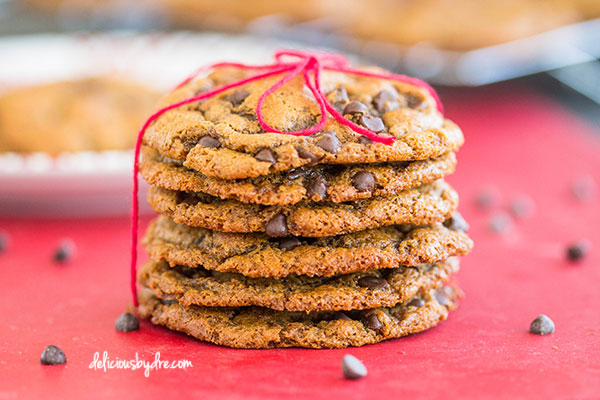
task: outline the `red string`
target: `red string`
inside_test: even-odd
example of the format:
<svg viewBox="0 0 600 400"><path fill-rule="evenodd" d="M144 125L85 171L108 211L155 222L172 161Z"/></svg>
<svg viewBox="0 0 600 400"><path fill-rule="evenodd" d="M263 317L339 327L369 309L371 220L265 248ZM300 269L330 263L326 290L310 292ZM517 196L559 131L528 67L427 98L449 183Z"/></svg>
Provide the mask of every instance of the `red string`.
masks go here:
<svg viewBox="0 0 600 400"><path fill-rule="evenodd" d="M390 73L377 73L354 69L350 67L346 58L338 54L319 52L310 53L292 50L281 50L274 53L275 63L262 65L251 65L239 63L223 62L201 67L174 88L179 88L190 82L201 73L213 69L227 67L239 68L243 70L266 71L262 73L237 81L183 100L160 109L150 116L139 131L135 147L133 172L131 248L130 283L134 306L139 306L136 287L137 253L139 218L138 182L139 158L143 136L148 127L159 117L170 110L211 97L230 89L241 86L247 83L286 73L282 78L266 90L258 100L256 111L258 122L265 131L269 132L299 136L308 136L322 130L328 119L328 113L341 124L362 135L366 136L374 141L389 145L393 144L394 137L388 136L381 136L376 133L358 125L347 119L340 113L329 102L320 87L320 71L325 70L361 76L404 82L426 89L435 100L439 112L443 113L442 103L433 88L426 83L416 78ZM265 99L300 74L301 72L305 83L313 95L320 109L320 120L316 125L303 130L291 132L282 132L272 127L265 121L262 111ZM298 59L294 62L283 62L285 57Z"/></svg>

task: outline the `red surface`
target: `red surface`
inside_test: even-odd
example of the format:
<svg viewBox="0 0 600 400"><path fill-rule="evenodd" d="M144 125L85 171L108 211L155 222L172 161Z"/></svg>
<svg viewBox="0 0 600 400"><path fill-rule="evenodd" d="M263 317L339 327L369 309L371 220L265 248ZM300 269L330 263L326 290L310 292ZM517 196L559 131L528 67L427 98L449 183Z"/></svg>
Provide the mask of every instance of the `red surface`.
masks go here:
<svg viewBox="0 0 600 400"><path fill-rule="evenodd" d="M572 200L568 188L573 177L588 172L600 183L600 132L557 104L525 90L495 89L445 97L448 112L464 129L468 141L459 156L459 169L450 180L462 194L461 210L471 223L476 249L464 260L459 279L467 295L458 310L436 328L420 335L356 349L340 350L234 350L201 343L184 336L143 322L141 331L125 334L114 331L114 320L128 305L128 221L123 219L66 221L0 220L0 227L12 236L11 248L0 256L0 316L0 399L48 397L70 399L104 397L127 399L154 397L175 398L185 393L200 398L279 398L292 395L298 398L411 398L491 398L600 398L600 210L598 197L586 204ZM537 202L534 218L516 223L511 233L501 237L486 230L490 213L475 208L472 201L481 187L494 184L501 192L499 210L515 195L526 192ZM163 360L189 359L194 367L184 370L157 370L146 379L141 371L120 370L96 371L88 369L94 353L106 351L112 359L136 356L151 361L157 351ZM348 352L363 360L370 373L361 381L346 381L341 377L340 360ZM53 265L49 260L55 246L63 236L74 239L79 253L68 265ZM563 259L566 245L580 238L590 239L593 248L588 258L576 266ZM59 345L69 358L66 366L40 366L39 356L47 344ZM549 315L556 323L556 332L546 337L528 334L528 325L540 312Z"/></svg>

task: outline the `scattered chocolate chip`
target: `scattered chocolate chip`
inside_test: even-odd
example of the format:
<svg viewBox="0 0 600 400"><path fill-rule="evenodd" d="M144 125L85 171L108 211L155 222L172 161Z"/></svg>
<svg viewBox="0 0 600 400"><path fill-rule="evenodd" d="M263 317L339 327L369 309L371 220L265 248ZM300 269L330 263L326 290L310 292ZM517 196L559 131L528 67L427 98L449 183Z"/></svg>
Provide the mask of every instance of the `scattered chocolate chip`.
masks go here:
<svg viewBox="0 0 600 400"><path fill-rule="evenodd" d="M320 158L309 151L303 148L297 146L296 150L300 158L310 160L311 163L317 162Z"/></svg>
<svg viewBox="0 0 600 400"><path fill-rule="evenodd" d="M455 211L452 215L452 217L444 221L443 225L452 230L466 232L468 231L470 226L458 211Z"/></svg>
<svg viewBox="0 0 600 400"><path fill-rule="evenodd" d="M377 117L373 117L365 115L364 115L359 118L359 123L364 126L368 129L374 132L381 132L385 130L385 126L382 119Z"/></svg>
<svg viewBox="0 0 600 400"><path fill-rule="evenodd" d="M583 240L576 243L570 245L567 249L567 258L571 261L579 261L587 255L589 247L589 242Z"/></svg>
<svg viewBox="0 0 600 400"><path fill-rule="evenodd" d="M419 298L414 298L409 302L406 304L409 306L418 307L422 307L425 303L425 301L423 299Z"/></svg>
<svg viewBox="0 0 600 400"><path fill-rule="evenodd" d="M4 252L8 247L9 245L9 238L8 234L4 232L0 232L0 253Z"/></svg>
<svg viewBox="0 0 600 400"><path fill-rule="evenodd" d="M210 136L203 136L198 140L198 144L204 147L211 148L219 148L220 146L220 141L216 138L214 138Z"/></svg>
<svg viewBox="0 0 600 400"><path fill-rule="evenodd" d="M372 312L367 314L363 317L363 322L367 328L371 329L377 332L379 332L383 326L376 313Z"/></svg>
<svg viewBox="0 0 600 400"><path fill-rule="evenodd" d="M418 95L412 93L407 95L406 100L407 98L407 104L409 108L414 109L422 108L424 106L425 102L424 98Z"/></svg>
<svg viewBox="0 0 600 400"><path fill-rule="evenodd" d="M296 179L300 177L304 174L304 171L300 169L292 169L286 174L286 178L290 180L292 180Z"/></svg>
<svg viewBox="0 0 600 400"><path fill-rule="evenodd" d="M268 149L263 149L256 153L255 157L258 161L267 162L274 164L276 163L276 155L272 150Z"/></svg>
<svg viewBox="0 0 600 400"><path fill-rule="evenodd" d="M57 263L63 263L68 261L72 259L74 255L75 250L75 246L73 242L69 240L63 240L55 251L53 255L53 261Z"/></svg>
<svg viewBox="0 0 600 400"><path fill-rule="evenodd" d="M355 174L352 178L352 185L360 192L372 192L375 187L375 179L373 174L369 172L365 171L360 171Z"/></svg>
<svg viewBox="0 0 600 400"><path fill-rule="evenodd" d="M346 379L359 379L365 377L367 374L367 370L363 363L355 357L348 354L343 357L342 364L342 370L343 374Z"/></svg>
<svg viewBox="0 0 600 400"><path fill-rule="evenodd" d="M541 335L544 335L552 333L555 331L555 327L554 322L547 316L542 314L536 318L531 324L529 329L530 333Z"/></svg>
<svg viewBox="0 0 600 400"><path fill-rule="evenodd" d="M46 365L58 365L65 364L67 361L66 357L64 353L61 349L53 345L51 345L46 347L41 356L41 364Z"/></svg>
<svg viewBox="0 0 600 400"><path fill-rule="evenodd" d="M346 90L343 86L339 88L335 89L327 94L327 96L330 102L337 105L338 104L344 104L349 101L349 98Z"/></svg>
<svg viewBox="0 0 600 400"><path fill-rule="evenodd" d="M579 201L585 202L591 200L595 195L597 190L597 186L594 178L590 175L583 175L575 178L571 183L571 192L574 197Z"/></svg>
<svg viewBox="0 0 600 400"><path fill-rule="evenodd" d="M362 102L356 101L351 101L351 102L347 104L344 108L343 113L344 115L349 114L364 114L368 113L368 107L364 104Z"/></svg>
<svg viewBox="0 0 600 400"><path fill-rule="evenodd" d="M128 332L137 331L139 328L139 321L133 314L126 312L118 317L115 323L115 327L117 331L122 332Z"/></svg>
<svg viewBox="0 0 600 400"><path fill-rule="evenodd" d="M288 230L287 225L286 216L282 214L276 214L266 225L265 230L267 235L273 237L282 237L288 235Z"/></svg>
<svg viewBox="0 0 600 400"><path fill-rule="evenodd" d="M376 109L379 113L383 113L389 111L392 107L394 102L397 102L398 98L398 93L396 89L392 88L388 88L383 90L373 97L373 103Z"/></svg>
<svg viewBox="0 0 600 400"><path fill-rule="evenodd" d="M301 241L298 239L294 237L287 237L280 240L278 245L280 249L282 249L288 251L292 250L297 247L302 245Z"/></svg>
<svg viewBox="0 0 600 400"><path fill-rule="evenodd" d="M358 139L359 144L368 145L373 143L373 141L369 138L367 136L361 135Z"/></svg>
<svg viewBox="0 0 600 400"><path fill-rule="evenodd" d="M378 277L372 276L363 276L365 277L361 277L358 281L357 284L361 287L372 289L380 289L386 286L387 285L387 281Z"/></svg>
<svg viewBox="0 0 600 400"><path fill-rule="evenodd" d="M484 209L490 209L498 203L499 194L497 189L493 187L485 187L479 191L476 197L476 204L479 208Z"/></svg>
<svg viewBox="0 0 600 400"><path fill-rule="evenodd" d="M494 233L501 234L507 232L512 226L512 219L507 213L503 212L499 212L491 216L488 223L488 228Z"/></svg>
<svg viewBox="0 0 600 400"><path fill-rule="evenodd" d="M314 176L308 181L307 188L307 194L309 198L314 198L316 195L317 200L321 200L325 198L327 194L327 185L325 179L320 176Z"/></svg>
<svg viewBox="0 0 600 400"><path fill-rule="evenodd" d="M230 100L234 106L236 106L242 103L250 94L247 90L243 89L238 89L231 94L230 99Z"/></svg>
<svg viewBox="0 0 600 400"><path fill-rule="evenodd" d="M352 321L352 318L351 318L346 314L342 312L335 312L332 318L334 320L341 320Z"/></svg>
<svg viewBox="0 0 600 400"><path fill-rule="evenodd" d="M528 218L532 216L535 208L534 202L532 198L526 195L520 195L512 200L509 205L509 210L512 215L516 218L520 219L524 219Z"/></svg>
<svg viewBox="0 0 600 400"><path fill-rule="evenodd" d="M336 154L341 146L341 144L335 132L324 132L316 143L317 146L330 153Z"/></svg>

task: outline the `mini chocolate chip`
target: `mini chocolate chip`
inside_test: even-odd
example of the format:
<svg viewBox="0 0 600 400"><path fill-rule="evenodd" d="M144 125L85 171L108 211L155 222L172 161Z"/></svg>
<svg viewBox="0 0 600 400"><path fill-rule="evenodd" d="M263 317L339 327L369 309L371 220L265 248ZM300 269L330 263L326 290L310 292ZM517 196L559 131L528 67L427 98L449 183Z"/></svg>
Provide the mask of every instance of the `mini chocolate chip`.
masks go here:
<svg viewBox="0 0 600 400"><path fill-rule="evenodd" d="M567 249L567 258L571 261L579 261L587 255L589 247L589 242L585 241L580 241L570 245Z"/></svg>
<svg viewBox="0 0 600 400"><path fill-rule="evenodd" d="M297 247L302 245L301 241L298 239L294 237L287 237L280 240L278 245L280 249L282 249L288 251L295 249Z"/></svg>
<svg viewBox="0 0 600 400"><path fill-rule="evenodd" d="M304 174L304 171L300 169L293 169L289 171L286 176L287 179L292 180L296 179L300 177Z"/></svg>
<svg viewBox="0 0 600 400"><path fill-rule="evenodd" d="M352 185L360 192L372 192L375 187L375 179L373 174L367 171L360 171L355 174L352 178Z"/></svg>
<svg viewBox="0 0 600 400"><path fill-rule="evenodd" d="M65 364L67 361L66 356L62 350L56 346L52 345L48 345L45 349L42 354L40 360L42 365L58 365Z"/></svg>
<svg viewBox="0 0 600 400"><path fill-rule="evenodd" d="M324 132L316 143L316 145L324 150L333 154L337 153L341 145L341 144L335 132Z"/></svg>
<svg viewBox="0 0 600 400"><path fill-rule="evenodd" d="M455 211L452 215L452 217L444 221L443 225L452 230L457 231L467 232L470 226L458 211Z"/></svg>
<svg viewBox="0 0 600 400"><path fill-rule="evenodd" d="M423 107L425 103L424 98L418 95L414 94L408 94L407 97L407 104L409 108L415 109Z"/></svg>
<svg viewBox="0 0 600 400"><path fill-rule="evenodd" d="M74 254L75 250L75 246L73 242L69 240L63 240L55 251L52 258L54 262L59 263L63 263L71 260Z"/></svg>
<svg viewBox="0 0 600 400"><path fill-rule="evenodd" d="M532 198L526 195L520 195L512 200L509 205L509 210L513 216L520 219L524 219L528 218L532 216L535 208L535 204Z"/></svg>
<svg viewBox="0 0 600 400"><path fill-rule="evenodd" d="M373 103L375 107L379 113L383 113L390 110L393 102L397 102L398 98L398 92L393 88L389 88L381 91L373 97Z"/></svg>
<svg viewBox="0 0 600 400"><path fill-rule="evenodd" d="M497 189L493 187L486 187L481 189L476 196L476 203L479 208L484 209L490 209L498 203L499 194Z"/></svg>
<svg viewBox="0 0 600 400"><path fill-rule="evenodd" d="M297 146L296 150L300 158L310 160L311 164L319 160L319 157L315 155L309 151L303 148Z"/></svg>
<svg viewBox="0 0 600 400"><path fill-rule="evenodd" d="M346 379L359 379L365 377L367 374L367 370L363 363L355 357L348 354L343 357L342 364L342 370L343 374Z"/></svg>
<svg viewBox="0 0 600 400"><path fill-rule="evenodd" d="M374 313L369 313L364 316L363 318L363 322L367 328L371 329L379 333L379 332L383 326L376 313L372 312Z"/></svg>
<svg viewBox="0 0 600 400"><path fill-rule="evenodd" d="M327 194L327 185L325 179L320 176L315 176L309 179L307 186L307 193L308 197L316 201L316 200L321 200L325 198ZM315 196L318 198L315 200L314 198Z"/></svg>
<svg viewBox="0 0 600 400"><path fill-rule="evenodd" d="M265 229L267 235L273 237L282 237L288 235L288 230L287 225L286 216L282 214L277 214L267 222Z"/></svg>
<svg viewBox="0 0 600 400"><path fill-rule="evenodd" d="M115 323L115 327L117 331L122 332L126 332L137 331L139 328L139 321L133 314L126 312L118 317Z"/></svg>
<svg viewBox="0 0 600 400"><path fill-rule="evenodd" d="M423 299L419 298L414 298L409 302L407 304L408 306L419 307L420 307L424 306L425 302Z"/></svg>
<svg viewBox="0 0 600 400"><path fill-rule="evenodd" d="M267 162L274 164L276 163L276 155L272 150L268 149L263 149L256 153L255 157L258 161Z"/></svg>
<svg viewBox="0 0 600 400"><path fill-rule="evenodd" d="M367 136L361 135L358 139L359 144L368 145L373 143L373 141L369 138Z"/></svg>
<svg viewBox="0 0 600 400"><path fill-rule="evenodd" d="M198 140L198 144L204 147L211 148L219 148L220 146L220 141L216 138L214 138L210 136L203 136Z"/></svg>
<svg viewBox="0 0 600 400"><path fill-rule="evenodd" d="M588 201L593 198L596 194L597 190L597 186L594 178L590 175L582 175L572 180L571 185L571 192L574 197L579 201L583 202Z"/></svg>
<svg viewBox="0 0 600 400"><path fill-rule="evenodd" d="M349 114L364 114L368 113L368 107L364 104L362 102L356 101L351 101L351 102L347 104L344 108L343 113L344 115Z"/></svg>
<svg viewBox="0 0 600 400"><path fill-rule="evenodd" d="M238 89L231 94L230 99L230 100L234 106L236 106L242 103L250 94L247 90L243 89Z"/></svg>
<svg viewBox="0 0 600 400"><path fill-rule="evenodd" d="M334 320L341 320L352 321L352 318L351 318L346 314L342 312L335 312L335 313L332 318Z"/></svg>
<svg viewBox="0 0 600 400"><path fill-rule="evenodd" d="M368 129L374 132L381 132L385 130L385 126L382 119L377 117L373 117L365 115L364 115L359 119L359 123L364 126Z"/></svg>
<svg viewBox="0 0 600 400"><path fill-rule="evenodd" d="M553 321L547 316L542 314L536 318L530 325L529 331L534 334L543 335L550 334L555 331L555 325Z"/></svg>
<svg viewBox="0 0 600 400"><path fill-rule="evenodd" d="M491 216L488 223L488 228L494 233L500 234L505 233L512 228L512 220L509 214L504 212L500 212Z"/></svg>
<svg viewBox="0 0 600 400"><path fill-rule="evenodd" d="M357 282L357 284L361 287L372 289L380 289L386 286L387 285L387 281L378 277L372 276L365 276L360 278Z"/></svg>

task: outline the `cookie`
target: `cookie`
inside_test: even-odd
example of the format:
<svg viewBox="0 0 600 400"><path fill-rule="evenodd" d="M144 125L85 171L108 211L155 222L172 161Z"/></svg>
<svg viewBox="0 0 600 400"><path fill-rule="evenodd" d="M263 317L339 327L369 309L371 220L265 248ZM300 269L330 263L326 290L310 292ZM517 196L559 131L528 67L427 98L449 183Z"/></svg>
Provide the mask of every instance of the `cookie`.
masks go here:
<svg viewBox="0 0 600 400"><path fill-rule="evenodd" d="M137 137L137 131L152 110L158 98L158 94L145 87L131 82L116 80L106 77L101 77L54 83L16 90L0 96L0 151L25 153L36 152L43 152L55 155L62 152L116 150L127 150L133 148Z"/></svg>
<svg viewBox="0 0 600 400"><path fill-rule="evenodd" d="M184 306L172 300L168 301L158 299L147 289L140 294L139 314L144 318L149 318L152 323L185 333L203 341L235 348L273 348L294 347L317 348L341 348L371 344L420 332L430 328L447 318L448 312L456 307L460 291L451 287L444 287L414 296L409 302L392 307L384 307L360 311L339 312L327 311L299 312L279 311L258 307L228 308L191 306Z"/></svg>
<svg viewBox="0 0 600 400"><path fill-rule="evenodd" d="M447 261L434 264L423 264L416 267L404 267L341 275L330 278L326 277L289 276L283 279L263 278L251 278L235 273L224 273L207 270L203 268L191 268L180 266L171 269L166 262L149 262L138 272L138 282L152 290L155 296L162 299L175 300L185 306L195 305L211 307L231 307L258 306L281 311L312 311L359 310L380 307L389 307L408 301L421 290L428 290L439 287L458 271L458 259L452 258Z"/></svg>
<svg viewBox="0 0 600 400"><path fill-rule="evenodd" d="M318 237L331 236L388 225L403 224L420 225L444 221L458 207L458 195L449 185L441 180L415 188L406 190L389 197L377 197L359 200L351 203L301 203L284 206L269 206L241 203L235 200L221 200L205 194L180 192L154 187L150 188L147 199L154 210L169 217L177 223L227 232L264 232L271 237L296 236Z"/></svg>
<svg viewBox="0 0 600 400"><path fill-rule="evenodd" d="M162 216L151 223L144 239L146 250L153 260L166 261L171 265L200 266L212 271L238 273L250 277L282 278L292 274L329 277L334 275L379 269L397 268L401 265L411 266L442 261L452 256L468 254L473 244L464 232L450 229L439 223L426 226L389 226L333 237L315 238L289 238L273 239L261 233L248 234L226 233L179 225Z"/></svg>
<svg viewBox="0 0 600 400"><path fill-rule="evenodd" d="M379 196L389 196L406 189L428 183L453 173L456 165L456 157L454 153L449 153L436 158L418 161L381 164L343 165L323 165L312 167L303 167L285 172L240 180L226 180L207 176L182 166L182 162L164 156L149 147L144 147L140 170L141 175L149 184L172 190L202 192L221 199L233 199L245 203L253 203L267 205L283 205L294 204L304 201L327 201L338 203Z"/></svg>
<svg viewBox="0 0 600 400"><path fill-rule="evenodd" d="M183 161L183 165L205 175L225 179L238 179L255 177L310 165L372 163L421 160L438 157L444 154L457 151L464 141L462 133L458 127L439 113L435 101L425 89L408 84L337 73L322 73L321 86L332 104L349 119L383 135L390 135L396 138L393 145L374 143L331 118L320 132L307 137L265 132L257 121L256 108L259 97L281 77L278 76L251 82L213 97L166 112L149 127L144 136L144 143L167 157ZM299 76L265 99L262 109L266 123L280 131L298 131L315 125L320 117L318 106L306 93L303 81ZM221 67L207 77L188 84L170 94L161 101L162 106L170 105L204 91L247 77L249 72Z"/></svg>

